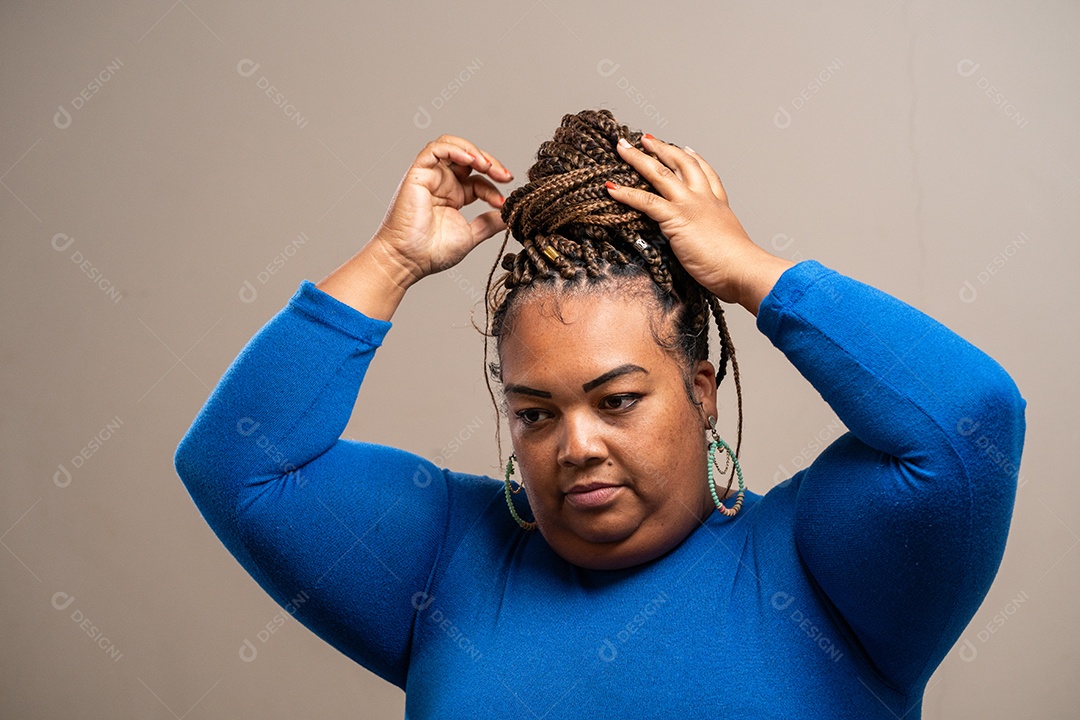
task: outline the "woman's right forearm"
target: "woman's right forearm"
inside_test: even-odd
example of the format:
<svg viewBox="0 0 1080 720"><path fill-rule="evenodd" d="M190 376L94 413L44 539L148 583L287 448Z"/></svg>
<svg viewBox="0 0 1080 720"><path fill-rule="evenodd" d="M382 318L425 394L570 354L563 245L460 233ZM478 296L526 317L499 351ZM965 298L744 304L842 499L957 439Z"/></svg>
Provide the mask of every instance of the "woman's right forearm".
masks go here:
<svg viewBox="0 0 1080 720"><path fill-rule="evenodd" d="M371 318L389 321L400 303L407 289L416 281L416 277L394 258L384 243L376 236L351 258L316 284L317 288Z"/></svg>

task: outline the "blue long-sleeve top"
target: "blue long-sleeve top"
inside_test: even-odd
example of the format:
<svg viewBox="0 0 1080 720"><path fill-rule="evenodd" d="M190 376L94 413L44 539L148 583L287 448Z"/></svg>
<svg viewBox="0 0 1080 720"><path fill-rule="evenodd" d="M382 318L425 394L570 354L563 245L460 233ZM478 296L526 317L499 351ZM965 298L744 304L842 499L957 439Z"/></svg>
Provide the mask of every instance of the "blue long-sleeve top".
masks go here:
<svg viewBox="0 0 1080 720"><path fill-rule="evenodd" d="M456 472L399 449L341 438L367 368L392 323L370 318L304 281L285 307L261 328L229 367L177 448L175 467L205 519L235 558L274 599L319 636L380 677L406 691L406 718L587 717L846 718L919 718L925 684L977 610L1000 566L1012 513L1025 426L1023 397L1000 365L934 319L880 291L809 260L788 269L760 305L756 325L822 395L848 429L807 468L761 495L748 489L742 511L732 519L715 512L674 549L650 562L620 570L581 569L556 555L538 532L524 532L509 515L501 479ZM532 517L524 492L514 497L523 517Z"/></svg>

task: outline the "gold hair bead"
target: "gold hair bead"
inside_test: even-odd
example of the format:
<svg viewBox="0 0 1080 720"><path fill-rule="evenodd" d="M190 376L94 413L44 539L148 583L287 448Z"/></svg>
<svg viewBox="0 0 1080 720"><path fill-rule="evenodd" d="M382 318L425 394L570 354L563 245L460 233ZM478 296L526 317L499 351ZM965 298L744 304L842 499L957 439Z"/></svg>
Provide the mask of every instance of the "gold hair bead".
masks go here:
<svg viewBox="0 0 1080 720"><path fill-rule="evenodd" d="M554 261L558 259L559 253L550 245L545 245L542 250L542 251L550 260Z"/></svg>

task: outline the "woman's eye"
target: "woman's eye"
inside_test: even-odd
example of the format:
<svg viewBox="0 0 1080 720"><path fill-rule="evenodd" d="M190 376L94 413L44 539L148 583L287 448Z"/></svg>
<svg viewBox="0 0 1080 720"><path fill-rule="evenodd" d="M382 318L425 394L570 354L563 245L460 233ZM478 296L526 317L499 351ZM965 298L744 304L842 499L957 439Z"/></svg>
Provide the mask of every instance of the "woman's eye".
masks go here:
<svg viewBox="0 0 1080 720"><path fill-rule="evenodd" d="M641 396L636 394L628 393L606 397L601 403L604 409L613 410L624 410L628 409L632 406L639 400Z"/></svg>
<svg viewBox="0 0 1080 720"><path fill-rule="evenodd" d="M544 411L536 408L531 408L517 411L515 414L524 425L531 425L543 419L543 415Z"/></svg>

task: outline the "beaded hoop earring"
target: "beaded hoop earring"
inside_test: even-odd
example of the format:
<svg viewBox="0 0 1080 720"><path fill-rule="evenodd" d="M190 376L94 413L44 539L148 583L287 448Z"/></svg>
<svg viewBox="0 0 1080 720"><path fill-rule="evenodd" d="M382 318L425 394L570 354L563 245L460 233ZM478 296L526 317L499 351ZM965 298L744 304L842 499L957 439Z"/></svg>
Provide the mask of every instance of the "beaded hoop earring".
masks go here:
<svg viewBox="0 0 1080 720"><path fill-rule="evenodd" d="M512 489L510 478L514 471L514 462L517 456L512 452L506 465L505 480L505 497L512 517L522 528L528 531L534 530L537 526L535 521L525 521L519 515L512 500L511 493L517 494L521 490L522 486L519 482L516 489Z"/></svg>
<svg viewBox="0 0 1080 720"><path fill-rule="evenodd" d="M717 433L715 425L716 419L709 416L710 431L714 439L709 444L707 454L708 483L711 494L717 509L725 516L732 517L738 513L743 503L745 488L740 464L734 452L730 447ZM730 509L723 505L717 494L714 479L714 467L720 471L722 475L726 473L732 462L738 478L739 488L734 505ZM727 455L728 461L722 470L715 457L715 453L718 448L723 449Z"/></svg>

